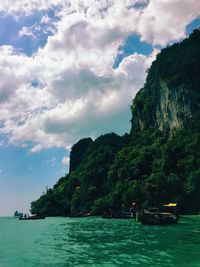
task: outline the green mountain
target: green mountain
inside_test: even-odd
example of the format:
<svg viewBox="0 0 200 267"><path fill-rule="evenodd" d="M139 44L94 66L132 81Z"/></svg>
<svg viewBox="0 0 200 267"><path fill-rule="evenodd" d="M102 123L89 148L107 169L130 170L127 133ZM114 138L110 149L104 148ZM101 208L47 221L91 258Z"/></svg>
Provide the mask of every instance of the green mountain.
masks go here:
<svg viewBox="0 0 200 267"><path fill-rule="evenodd" d="M200 126L199 122L200 116L199 108L200 102L200 30L195 30L189 37L180 43L175 44L162 50L150 68L144 86L138 93L132 103L132 128L130 133L121 137L113 133L101 136L94 141L90 138L82 139L72 147L70 158L70 172L59 180L56 185L45 193L37 200L31 203L31 209L32 213L42 214L51 216L66 215L73 211L88 211L93 210L97 215L111 207L119 211L122 207L128 210L132 202L138 202L141 207L158 206L166 202L177 202L181 212L193 212L200 211Z"/></svg>
<svg viewBox="0 0 200 267"><path fill-rule="evenodd" d="M162 51L157 57L156 61L154 61L149 71L145 85L139 92L133 102L132 109L133 118L132 119L132 132L137 131L141 131L151 129L158 129L167 134L173 135L177 130L183 127L185 122L191 119L199 110L199 105L200 67L200 52L199 45L200 43L199 30L195 30L191 36L180 43L164 49Z"/></svg>

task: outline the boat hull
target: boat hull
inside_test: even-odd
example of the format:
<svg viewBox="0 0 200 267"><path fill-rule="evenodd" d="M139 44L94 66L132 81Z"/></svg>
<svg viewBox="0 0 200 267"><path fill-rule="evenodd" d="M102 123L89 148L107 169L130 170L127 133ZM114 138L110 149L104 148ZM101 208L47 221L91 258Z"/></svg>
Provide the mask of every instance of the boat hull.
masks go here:
<svg viewBox="0 0 200 267"><path fill-rule="evenodd" d="M45 219L45 216L32 216L28 217L24 218L26 217L20 217L19 220L36 220Z"/></svg>
<svg viewBox="0 0 200 267"><path fill-rule="evenodd" d="M179 219L179 217L172 214L165 215L161 213L147 213L140 216L140 222L145 225L167 225L174 224L178 223Z"/></svg>

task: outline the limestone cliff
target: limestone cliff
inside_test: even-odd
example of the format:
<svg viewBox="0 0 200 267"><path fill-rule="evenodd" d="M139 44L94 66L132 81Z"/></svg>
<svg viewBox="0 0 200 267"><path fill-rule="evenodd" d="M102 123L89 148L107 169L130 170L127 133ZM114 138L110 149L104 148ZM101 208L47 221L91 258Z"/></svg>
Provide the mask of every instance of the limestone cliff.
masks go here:
<svg viewBox="0 0 200 267"><path fill-rule="evenodd" d="M149 71L146 83L143 88L137 95L133 102L132 109L132 128L131 132L140 131L150 129L157 129L167 134L173 135L176 130L182 128L185 122L191 119L199 111L200 99L200 31L196 29L190 37L179 44L177 44L162 50L153 63Z"/></svg>

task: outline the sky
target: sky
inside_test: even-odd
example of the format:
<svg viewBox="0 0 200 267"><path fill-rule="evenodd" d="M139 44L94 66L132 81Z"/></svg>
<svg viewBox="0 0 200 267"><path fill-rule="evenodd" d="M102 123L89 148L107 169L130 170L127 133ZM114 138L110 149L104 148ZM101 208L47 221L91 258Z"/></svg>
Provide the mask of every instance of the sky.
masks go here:
<svg viewBox="0 0 200 267"><path fill-rule="evenodd" d="M200 26L200 2L195 0L66 0L12 0L12 4L7 0L0 0L0 216L11 215L17 210L27 212L30 207L30 202L36 199L48 188L53 186L59 178L68 173L70 148L80 139L88 136L95 138L104 133L114 132L120 135L130 131L130 107L132 100L145 81L147 70L161 49L185 38L196 28Z"/></svg>

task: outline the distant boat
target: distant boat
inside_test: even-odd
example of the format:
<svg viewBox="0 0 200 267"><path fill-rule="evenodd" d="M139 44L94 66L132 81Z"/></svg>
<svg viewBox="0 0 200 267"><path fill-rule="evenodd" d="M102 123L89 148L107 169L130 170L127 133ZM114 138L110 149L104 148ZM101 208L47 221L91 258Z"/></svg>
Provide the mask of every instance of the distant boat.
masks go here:
<svg viewBox="0 0 200 267"><path fill-rule="evenodd" d="M25 217L19 217L19 220L32 220L45 219L45 216L33 215Z"/></svg>
<svg viewBox="0 0 200 267"><path fill-rule="evenodd" d="M15 210L14 217L23 217L23 213L16 211Z"/></svg>
<svg viewBox="0 0 200 267"><path fill-rule="evenodd" d="M81 212L74 211L70 213L67 217L75 218L78 217L88 217L93 215L93 211L87 212L89 213Z"/></svg>

